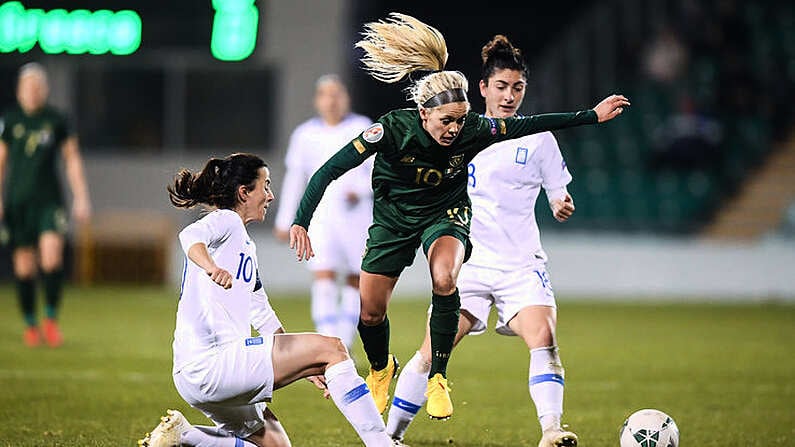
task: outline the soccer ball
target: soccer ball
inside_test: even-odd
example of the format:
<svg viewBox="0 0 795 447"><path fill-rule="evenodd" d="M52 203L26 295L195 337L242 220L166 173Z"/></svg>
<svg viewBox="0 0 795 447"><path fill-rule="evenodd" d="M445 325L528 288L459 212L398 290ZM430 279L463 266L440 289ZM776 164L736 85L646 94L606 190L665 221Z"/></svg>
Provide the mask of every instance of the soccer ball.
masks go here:
<svg viewBox="0 0 795 447"><path fill-rule="evenodd" d="M673 419L664 412L654 409L643 409L637 411L629 416L623 424L620 431L620 447L679 447L679 430Z"/></svg>

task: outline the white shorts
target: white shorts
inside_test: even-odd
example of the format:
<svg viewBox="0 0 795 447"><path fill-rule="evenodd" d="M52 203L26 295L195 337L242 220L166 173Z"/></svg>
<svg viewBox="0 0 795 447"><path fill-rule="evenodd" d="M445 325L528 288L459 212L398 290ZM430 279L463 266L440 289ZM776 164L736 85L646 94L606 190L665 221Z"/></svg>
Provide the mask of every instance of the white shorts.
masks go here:
<svg viewBox="0 0 795 447"><path fill-rule="evenodd" d="M465 310L477 320L470 333L475 335L483 333L486 329L490 310L493 305L497 309L498 317L495 329L497 333L504 335L516 335L508 326L508 322L522 309L527 306L536 305L556 307L555 297L544 265L530 266L521 270L506 271L472 266L464 263L460 271L457 283L461 300L461 309Z"/></svg>
<svg viewBox="0 0 795 447"><path fill-rule="evenodd" d="M315 256L309 260L308 266L311 271L329 270L349 274L359 274L361 267L361 261L364 251L371 218L369 214L364 218L358 214L350 214L351 220L343 222L313 222L309 229L309 235Z"/></svg>
<svg viewBox="0 0 795 447"><path fill-rule="evenodd" d="M218 348L217 352L205 361L195 363L183 368L173 376L176 389L186 402L201 411L220 428L241 438L246 438L264 426L263 412L272 395L274 378L272 359L273 335L270 336L241 338L239 342L230 343Z"/></svg>

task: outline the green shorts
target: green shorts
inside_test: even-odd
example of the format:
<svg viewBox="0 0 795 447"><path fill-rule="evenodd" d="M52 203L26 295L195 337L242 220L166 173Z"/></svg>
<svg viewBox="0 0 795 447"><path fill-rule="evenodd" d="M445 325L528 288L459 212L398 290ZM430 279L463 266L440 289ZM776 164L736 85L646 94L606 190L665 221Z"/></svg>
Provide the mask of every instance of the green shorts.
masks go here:
<svg viewBox="0 0 795 447"><path fill-rule="evenodd" d="M416 250L421 245L426 256L431 244L441 236L452 236L461 241L465 247L465 261L470 258L472 247L469 237L471 221L471 213L467 207L451 209L445 214L430 220L428 225L415 229L396 229L382 222L374 222L369 229L365 252L362 260L361 269L365 272L393 277L398 277L404 269L412 264L416 256Z"/></svg>
<svg viewBox="0 0 795 447"><path fill-rule="evenodd" d="M40 234L50 231L65 235L67 228L67 222L66 215L62 206L58 204L38 204L26 203L19 205L10 205L5 208L3 219L8 230L9 242L11 248L37 246Z"/></svg>

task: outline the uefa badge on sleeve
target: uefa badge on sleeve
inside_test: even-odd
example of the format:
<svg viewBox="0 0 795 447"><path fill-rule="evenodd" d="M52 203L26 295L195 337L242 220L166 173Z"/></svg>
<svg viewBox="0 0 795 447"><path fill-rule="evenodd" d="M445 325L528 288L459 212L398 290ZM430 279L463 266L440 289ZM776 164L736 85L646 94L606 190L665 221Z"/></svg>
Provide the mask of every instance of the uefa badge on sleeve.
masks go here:
<svg viewBox="0 0 795 447"><path fill-rule="evenodd" d="M363 139L369 143L376 143L382 139L384 133L384 129L382 123L374 123L368 128L364 131L362 135Z"/></svg>

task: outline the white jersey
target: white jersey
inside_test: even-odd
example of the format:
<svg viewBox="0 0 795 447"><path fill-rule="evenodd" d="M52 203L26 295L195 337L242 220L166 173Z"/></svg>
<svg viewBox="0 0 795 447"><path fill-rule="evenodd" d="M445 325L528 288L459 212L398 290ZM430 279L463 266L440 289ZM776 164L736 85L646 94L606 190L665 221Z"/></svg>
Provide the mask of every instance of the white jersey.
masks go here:
<svg viewBox="0 0 795 447"><path fill-rule="evenodd" d="M312 175L332 156L369 126L373 122L368 118L361 115L350 113L336 126L329 126L319 118L313 118L299 125L292 133L286 156L286 171L279 199L279 206L274 227L284 230L288 230L292 223L305 188ZM328 186L313 216L311 226L346 224L352 219L364 219L368 221L372 218L372 200L371 176L373 161L370 157L365 163L347 172ZM359 201L353 208L346 198L349 192L355 193L359 197Z"/></svg>
<svg viewBox="0 0 795 447"><path fill-rule="evenodd" d="M472 255L466 264L474 266L501 269L507 266L511 269L543 264L548 258L541 245L539 231L535 218L535 205L541 186L547 191L563 188L572 180L555 138L551 132L543 132L494 144L474 157L468 168L468 192L472 201L473 215L470 235L473 245Z"/></svg>
<svg viewBox="0 0 795 447"><path fill-rule="evenodd" d="M179 372L185 365L200 363L212 357L225 345L250 336L252 324L262 335L269 335L282 326L270 305L260 280L257 265L256 247L247 232L241 217L234 210L215 210L183 229L178 236L187 258L182 281L182 288L177 312L173 346L174 358L174 373ZM217 266L228 271L233 279L231 289L225 289L212 281L205 271L187 257L188 250L196 243L204 243Z"/></svg>

